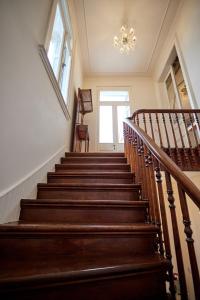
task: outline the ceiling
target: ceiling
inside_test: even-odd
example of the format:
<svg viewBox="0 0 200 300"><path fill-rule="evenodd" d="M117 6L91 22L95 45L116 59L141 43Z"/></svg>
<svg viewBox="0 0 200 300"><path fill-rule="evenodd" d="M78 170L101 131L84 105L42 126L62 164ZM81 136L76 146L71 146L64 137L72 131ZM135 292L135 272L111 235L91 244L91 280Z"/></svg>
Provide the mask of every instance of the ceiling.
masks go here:
<svg viewBox="0 0 200 300"><path fill-rule="evenodd" d="M84 74L87 76L99 76L120 75L124 76L131 75L142 75L146 76L151 74L154 62L164 41L172 23L181 0L75 0L75 6L81 50L83 61ZM113 47L113 37L119 33L119 29L124 23L129 27L134 27L137 39L136 49L128 55L124 54L120 54L118 49Z"/></svg>

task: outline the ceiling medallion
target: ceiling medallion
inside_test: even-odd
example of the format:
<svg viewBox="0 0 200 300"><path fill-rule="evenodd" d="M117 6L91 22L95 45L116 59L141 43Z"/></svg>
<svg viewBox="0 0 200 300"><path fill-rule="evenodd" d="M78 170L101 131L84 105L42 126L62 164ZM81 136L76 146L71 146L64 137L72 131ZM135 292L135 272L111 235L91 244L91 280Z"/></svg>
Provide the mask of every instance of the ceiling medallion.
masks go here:
<svg viewBox="0 0 200 300"><path fill-rule="evenodd" d="M135 33L133 28L130 28L130 30L124 25L123 25L120 30L120 32L119 36L115 36L114 39L114 47L120 48L119 49L120 53L124 53L129 54L130 49L131 50L134 50L136 42L136 38Z"/></svg>

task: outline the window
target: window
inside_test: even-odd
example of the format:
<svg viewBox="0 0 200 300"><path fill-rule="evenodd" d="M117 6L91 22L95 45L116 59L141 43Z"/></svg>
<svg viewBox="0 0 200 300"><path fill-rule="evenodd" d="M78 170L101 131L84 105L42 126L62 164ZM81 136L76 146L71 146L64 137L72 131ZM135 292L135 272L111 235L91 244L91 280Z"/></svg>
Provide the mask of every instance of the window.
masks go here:
<svg viewBox="0 0 200 300"><path fill-rule="evenodd" d="M115 101L115 102L122 101L129 101L129 95L128 91L122 91L117 90L113 91L100 91L100 102Z"/></svg>
<svg viewBox="0 0 200 300"><path fill-rule="evenodd" d="M188 93L183 75L178 57L177 55L170 67L169 75L168 76L165 82L166 87L168 96L170 109L175 109L179 108L184 109L191 109L191 106L189 98Z"/></svg>
<svg viewBox="0 0 200 300"><path fill-rule="evenodd" d="M49 27L48 33L47 35L46 50L49 61L58 84L65 103L67 103L68 93L68 89L70 74L71 63L72 47L72 39L71 26L68 8L65 0L58 0L54 2L52 10L52 14Z"/></svg>

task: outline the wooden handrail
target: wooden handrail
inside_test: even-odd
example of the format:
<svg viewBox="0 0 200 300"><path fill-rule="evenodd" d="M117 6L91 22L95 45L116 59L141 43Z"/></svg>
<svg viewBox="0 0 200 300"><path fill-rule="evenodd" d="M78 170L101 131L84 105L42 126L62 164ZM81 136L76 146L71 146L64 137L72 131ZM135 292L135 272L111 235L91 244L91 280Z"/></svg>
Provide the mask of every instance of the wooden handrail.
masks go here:
<svg viewBox="0 0 200 300"><path fill-rule="evenodd" d="M127 119L123 121L136 132L146 145L148 147L158 160L163 166L181 185L182 186L193 201L198 207L200 210L200 191L197 187L181 170L169 157L160 147L156 145L156 143L138 126Z"/></svg>
<svg viewBox="0 0 200 300"><path fill-rule="evenodd" d="M196 113L200 113L200 109L192 109L194 110L188 109L138 109L140 110L136 110L129 119L132 120L138 115L144 113L189 113L193 112Z"/></svg>

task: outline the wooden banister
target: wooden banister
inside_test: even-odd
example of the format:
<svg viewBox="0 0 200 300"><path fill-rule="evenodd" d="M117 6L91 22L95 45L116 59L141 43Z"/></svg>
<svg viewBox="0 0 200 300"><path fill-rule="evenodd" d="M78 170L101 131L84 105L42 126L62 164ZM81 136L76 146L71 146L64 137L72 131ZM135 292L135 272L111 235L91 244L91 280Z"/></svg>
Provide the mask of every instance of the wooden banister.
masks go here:
<svg viewBox="0 0 200 300"><path fill-rule="evenodd" d="M125 120L127 121L124 121L128 126L134 130L147 146L158 160L164 167L176 180L176 181L180 182L181 186L183 186L185 190L192 199L193 201L198 207L200 210L200 191L196 186L181 170L169 157L145 132L145 131L140 128L135 124L134 124L129 120Z"/></svg>
<svg viewBox="0 0 200 300"><path fill-rule="evenodd" d="M182 254L179 230L178 219L176 213L176 202L179 200L182 214L184 230L186 237L194 287L195 295L196 300L200 300L200 280L196 256L194 246L193 233L191 227L191 222L188 209L186 195L200 210L200 191L197 187L182 171L181 166L178 166L174 157L177 153L173 153L170 144L172 139L176 137L171 118L172 110L139 110L133 114L131 118L124 120L124 138L125 154L131 166L132 171L136 172L136 183L141 183L144 191L142 196L149 199L149 221L160 226L161 232L158 239L160 244L159 249L161 255L165 255L170 261L172 260L171 249L168 228L168 221L165 210L164 182L165 182L171 217L173 235L177 264L179 275L181 294L181 300L188 299L185 273L184 268L184 262ZM171 263L171 267L168 272L171 296L175 300L175 292L173 278L173 267ZM173 110L174 115L188 113L191 121L191 114L195 114L195 117L199 120L197 115L200 113L200 110L184 110ZM155 135L152 123L152 115L155 114L155 125L157 126L160 143L156 144ZM172 178L175 180L178 192L178 198L174 193L174 186L172 183ZM196 160L200 158L195 156L199 154L191 149L190 155ZM181 130L185 126L184 117L181 119L184 123L177 126L177 130ZM163 146L167 137L167 145L169 152L167 154ZM184 136L180 142L185 145ZM177 141L174 141L175 149L177 149ZM166 125L167 117L169 121L169 126ZM161 180L164 173L165 180ZM169 116L163 115L167 112ZM149 115L147 120L145 114ZM185 154L188 160L188 153ZM171 137L169 131L171 127ZM183 147L181 151L185 150Z"/></svg>
<svg viewBox="0 0 200 300"><path fill-rule="evenodd" d="M185 113L200 113L200 109L193 109L195 110L187 109L138 109L140 110L136 110L129 119L134 119L137 115L145 113L178 113L182 112Z"/></svg>
<svg viewBox="0 0 200 300"><path fill-rule="evenodd" d="M150 136L183 171L200 171L200 109L154 109L142 109L135 111L129 120L131 120L146 132Z"/></svg>

